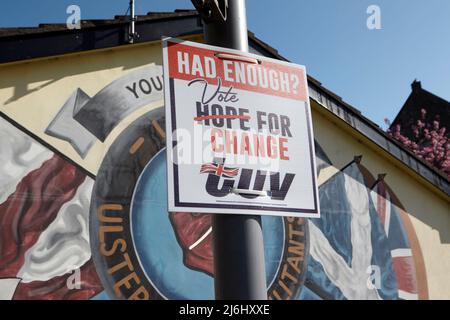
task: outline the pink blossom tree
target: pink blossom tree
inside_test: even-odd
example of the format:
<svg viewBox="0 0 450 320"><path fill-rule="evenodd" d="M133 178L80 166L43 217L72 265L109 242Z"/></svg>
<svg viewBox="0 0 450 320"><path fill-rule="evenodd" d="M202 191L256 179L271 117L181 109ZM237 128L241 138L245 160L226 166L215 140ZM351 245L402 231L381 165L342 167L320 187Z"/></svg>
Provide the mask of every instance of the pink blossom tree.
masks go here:
<svg viewBox="0 0 450 320"><path fill-rule="evenodd" d="M450 140L445 127L441 127L440 123L437 118L431 122L426 122L426 110L421 108L421 115L417 122L411 127L414 139L411 139L405 136L401 132L401 126L398 124L392 127L389 120L385 118L385 123L391 128L387 130L388 135L401 143L409 149L419 157L423 159L450 177Z"/></svg>

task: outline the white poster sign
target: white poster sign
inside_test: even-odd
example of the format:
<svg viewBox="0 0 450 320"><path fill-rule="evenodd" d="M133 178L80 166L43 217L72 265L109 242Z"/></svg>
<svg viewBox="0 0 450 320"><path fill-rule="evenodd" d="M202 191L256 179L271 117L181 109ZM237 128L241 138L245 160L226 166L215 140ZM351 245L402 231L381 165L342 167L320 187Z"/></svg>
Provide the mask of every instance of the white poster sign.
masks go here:
<svg viewBox="0 0 450 320"><path fill-rule="evenodd" d="M163 47L167 140L168 196L169 212L192 212L234 214L258 214L306 217L320 217L315 165L314 142L305 67L238 51L185 41L164 39Z"/></svg>

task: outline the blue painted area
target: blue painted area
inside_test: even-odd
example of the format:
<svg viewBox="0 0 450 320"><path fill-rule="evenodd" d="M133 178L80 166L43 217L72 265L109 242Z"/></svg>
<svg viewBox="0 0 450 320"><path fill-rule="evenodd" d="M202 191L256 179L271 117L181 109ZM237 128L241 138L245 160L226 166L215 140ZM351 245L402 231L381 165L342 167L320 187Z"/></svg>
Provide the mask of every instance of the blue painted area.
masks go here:
<svg viewBox="0 0 450 320"><path fill-rule="evenodd" d="M358 178L347 175L353 172L352 170L346 170L337 174L320 187L319 191L321 210L321 219L317 219L311 220L323 233L335 251L341 255L351 268L352 254L351 231L351 212L350 201L345 191L345 177L353 179ZM373 266L379 267L380 273L380 277L378 293L384 299L398 299L397 283L390 252L389 241L385 234L383 227L370 197L369 198L369 213L371 224L371 243L373 252L371 262ZM307 280L312 282L315 287L319 287L326 295L333 299L345 299L345 297L339 288L332 283L326 274L321 264L310 256L308 265ZM400 237L405 237L402 227L396 227L393 231ZM367 277L371 276L368 271ZM369 191L366 187L368 195Z"/></svg>
<svg viewBox="0 0 450 320"><path fill-rule="evenodd" d="M163 296L169 299L214 299L214 286L212 277L202 272L190 269L183 264L183 252L176 239L175 233L168 217L167 202L166 157L166 153L163 151L153 158L144 171L136 188L132 210L132 229L135 246L142 266L150 280ZM278 217L263 217L264 238L267 276L267 281L269 285L276 274L281 257L284 239L283 219Z"/></svg>
<svg viewBox="0 0 450 320"><path fill-rule="evenodd" d="M213 278L204 272L188 268L183 262L183 254L168 216L167 207L166 153L163 151L153 158L144 171L137 185L132 208L132 229L135 246L142 266L151 282L163 296L169 299L214 299ZM311 220L322 232L334 250L343 257L350 268L352 262L351 221L352 216L350 198L346 193L345 184L346 178L360 179L359 171L352 169L337 174L320 187L321 218ZM390 234L389 239L386 235L371 198L369 197L369 213L371 226L372 264L380 269L380 287L378 292L382 299L398 299L397 283L391 256L391 246L396 243L407 243L407 237L397 211L392 211ZM308 260L307 276L308 287L304 286L296 298L302 300L319 300L325 298L345 300L346 298L340 289L328 278L321 263L309 255ZM282 255L285 234L282 218L263 216L263 223L267 278L267 284L269 287L277 272ZM97 300L108 299L104 292L93 298ZM371 276L368 269L367 277Z"/></svg>
<svg viewBox="0 0 450 320"><path fill-rule="evenodd" d="M402 248L410 248L410 246L406 231L401 220L400 211L399 213L399 208L392 204L391 207L391 216L389 228L389 232L388 236L391 250Z"/></svg>
<svg viewBox="0 0 450 320"><path fill-rule="evenodd" d="M90 300L110 300L110 299L107 294L106 291L102 291L102 292L91 298Z"/></svg>
<svg viewBox="0 0 450 320"><path fill-rule="evenodd" d="M313 283L315 287L317 287L329 297L334 300L346 300L346 298L338 287L333 284L327 276L324 270L322 265L311 256L309 256L307 275L307 281Z"/></svg>
<svg viewBox="0 0 450 320"><path fill-rule="evenodd" d="M351 229L351 222L350 205L346 194L345 193L345 178L343 173L338 173L323 185L320 188L319 192L321 216L321 219L310 219L322 232L326 237L335 251L341 255L347 263L349 265L351 265L352 256Z"/></svg>
<svg viewBox="0 0 450 320"><path fill-rule="evenodd" d="M267 287L269 287L274 279L278 270L282 256L282 252L284 243L284 237L285 235L284 230L283 219L279 217L267 216L262 216L262 223L264 242L264 251L265 259L266 277Z"/></svg>
<svg viewBox="0 0 450 320"><path fill-rule="evenodd" d="M371 227L372 249L373 250L371 262L373 266L379 266L381 273L381 279L380 284L381 288L378 289L378 293L381 297L383 299L393 300L398 298L398 292L396 276L391 255L389 242L380 219L371 198L369 198L370 204L369 203L370 208L369 213L371 220ZM401 233L401 229L395 231ZM376 283L373 280L372 283Z"/></svg>
<svg viewBox="0 0 450 320"><path fill-rule="evenodd" d="M322 300L318 295L308 288L309 287L304 286L296 299L297 300Z"/></svg>
<svg viewBox="0 0 450 320"><path fill-rule="evenodd" d="M352 251L352 247L350 235L351 216L348 214L350 209L346 194L342 191L346 189L344 185L345 182L343 173L338 173L324 184L320 188L319 192L321 213L321 219L310 219L322 232L328 240L333 249L342 256L349 266L351 265ZM333 284L326 275L322 265L309 255L307 275L307 279L323 290L328 296L334 299L341 300L345 298L340 289Z"/></svg>

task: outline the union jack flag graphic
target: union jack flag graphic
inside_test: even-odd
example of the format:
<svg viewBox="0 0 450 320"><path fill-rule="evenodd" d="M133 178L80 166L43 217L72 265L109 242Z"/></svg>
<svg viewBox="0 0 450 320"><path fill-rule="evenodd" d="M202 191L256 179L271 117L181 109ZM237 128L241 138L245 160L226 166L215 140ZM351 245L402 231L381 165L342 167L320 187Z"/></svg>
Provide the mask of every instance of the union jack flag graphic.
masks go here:
<svg viewBox="0 0 450 320"><path fill-rule="evenodd" d="M201 166L200 173L212 173L220 177L220 176L228 178L232 178L237 176L239 172L239 168L234 168L226 167L225 168L223 164L211 163L206 163Z"/></svg>
<svg viewBox="0 0 450 320"><path fill-rule="evenodd" d="M0 119L0 136L8 138L0 140L0 217L0 300L70 300L91 299L103 290L92 259L89 242L88 226L90 199L94 180L59 156L43 147L11 125Z"/></svg>

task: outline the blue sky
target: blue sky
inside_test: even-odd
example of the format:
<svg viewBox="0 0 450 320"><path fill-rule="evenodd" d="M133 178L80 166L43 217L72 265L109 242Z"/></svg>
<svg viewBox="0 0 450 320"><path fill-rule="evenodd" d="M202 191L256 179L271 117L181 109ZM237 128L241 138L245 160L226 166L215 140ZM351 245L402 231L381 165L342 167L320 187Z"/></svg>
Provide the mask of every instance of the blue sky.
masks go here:
<svg viewBox="0 0 450 320"><path fill-rule="evenodd" d="M278 49L280 53L293 62L306 65L309 74L316 78L346 101L362 111L369 118L382 126L384 117L393 119L410 93L410 84L416 78L421 80L424 88L450 101L450 0L444 0L247 0L248 26L259 38ZM14 0L0 3L0 27L25 26L35 26L40 23L63 22L67 19L66 9L71 3L81 6L82 19L97 19L110 18L118 14L124 14L128 6L128 0L39 0ZM171 11L177 8L192 8L190 0L137 0L137 14L144 14L150 11ZM378 5L381 9L381 30L369 30L365 24L369 15L365 12L370 5Z"/></svg>

